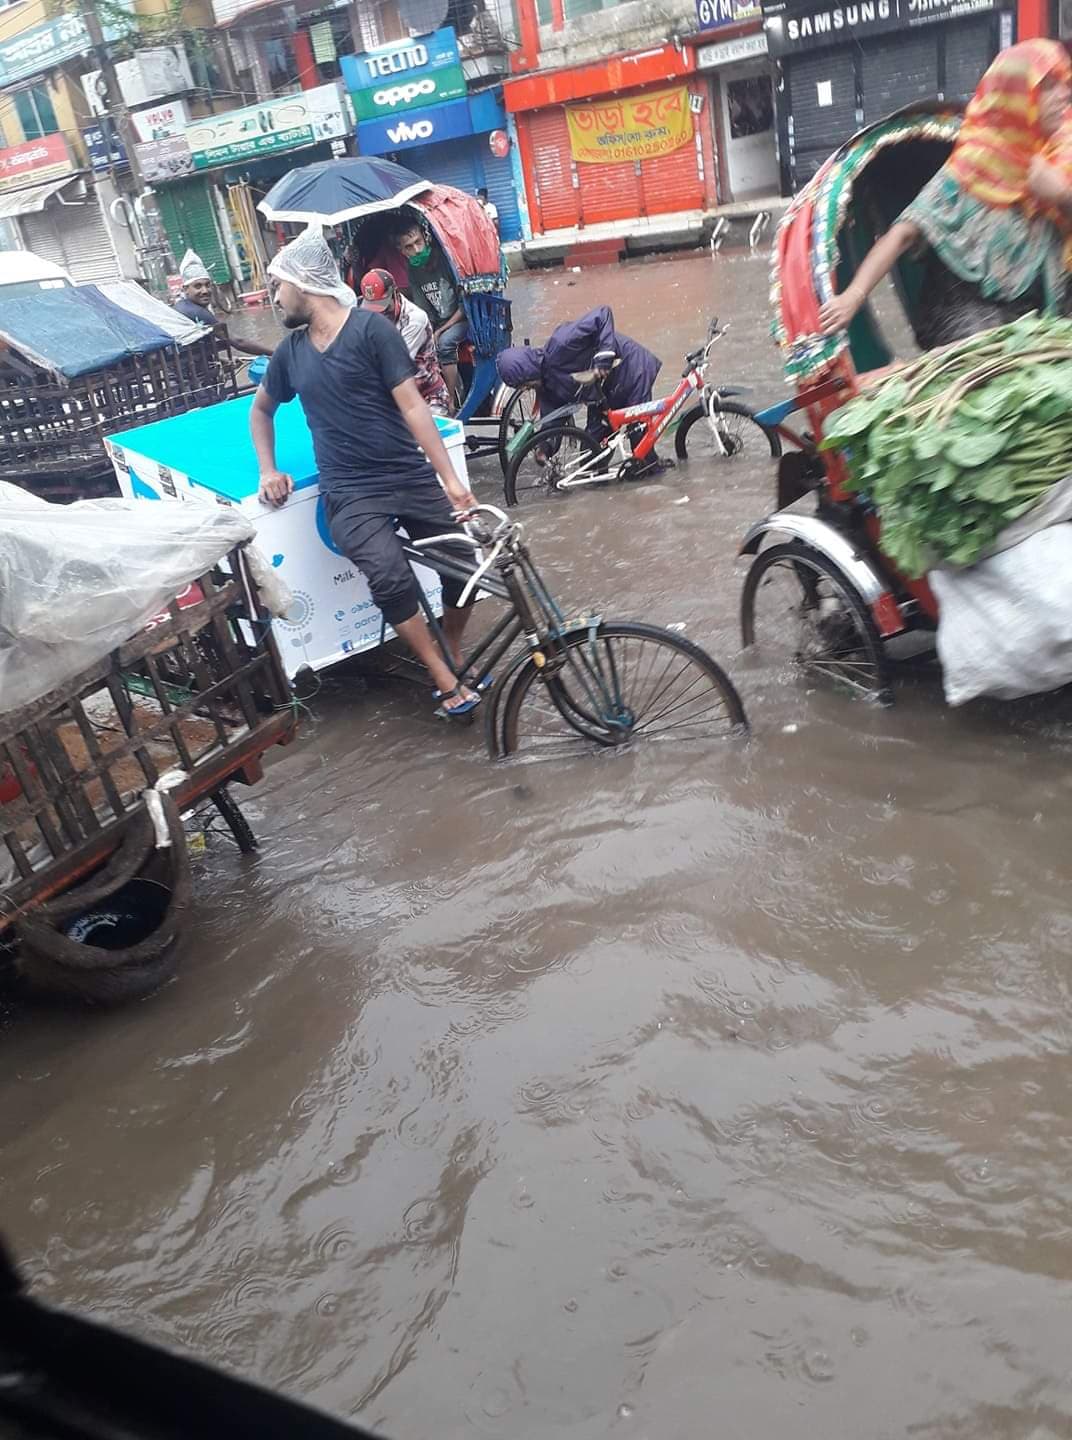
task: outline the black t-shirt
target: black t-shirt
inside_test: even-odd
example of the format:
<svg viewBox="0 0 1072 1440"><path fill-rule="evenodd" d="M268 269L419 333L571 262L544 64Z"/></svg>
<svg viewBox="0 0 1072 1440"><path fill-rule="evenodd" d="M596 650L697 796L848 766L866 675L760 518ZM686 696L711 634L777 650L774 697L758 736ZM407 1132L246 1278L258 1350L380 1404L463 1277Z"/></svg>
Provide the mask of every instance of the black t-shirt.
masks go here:
<svg viewBox="0 0 1072 1440"><path fill-rule="evenodd" d="M458 310L458 293L445 258L437 248L433 247L432 255L428 263L422 267L410 266L407 296L428 314L434 329L441 327Z"/></svg>
<svg viewBox="0 0 1072 1440"><path fill-rule="evenodd" d="M317 350L304 329L292 333L274 350L263 384L270 398L281 405L298 395L311 430L322 492L359 489L373 492L406 483L435 481L435 475L412 436L390 391L415 375L415 367L396 328L382 314L354 308L331 345L323 353Z"/></svg>
<svg viewBox="0 0 1072 1440"><path fill-rule="evenodd" d="M174 304L175 310L193 322L213 327L218 323L211 311L191 300L186 295L180 295Z"/></svg>

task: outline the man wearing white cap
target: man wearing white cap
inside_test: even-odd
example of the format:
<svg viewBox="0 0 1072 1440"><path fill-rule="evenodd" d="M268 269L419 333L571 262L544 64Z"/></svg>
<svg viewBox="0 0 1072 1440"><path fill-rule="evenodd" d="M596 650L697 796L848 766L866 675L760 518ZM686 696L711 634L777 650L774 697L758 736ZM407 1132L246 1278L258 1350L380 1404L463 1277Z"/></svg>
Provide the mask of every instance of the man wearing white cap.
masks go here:
<svg viewBox="0 0 1072 1440"><path fill-rule="evenodd" d="M183 287L182 292L174 304L174 308L186 318L196 323L211 327L237 350L247 355L271 355L273 350L254 341L247 341L230 336L226 324L217 318L210 308L213 296L213 283L208 270L196 252L188 249L180 265L180 275Z"/></svg>
<svg viewBox="0 0 1072 1440"><path fill-rule="evenodd" d="M284 505L294 486L291 478L276 467L274 415L277 407L299 396L311 431L327 519L334 544L366 577L376 606L431 673L440 713L451 718L470 712L480 696L462 685L442 656L421 614L417 584L395 529L400 522L414 540L442 533L477 502L453 469L432 414L417 388L414 364L398 331L383 315L356 306L353 291L344 284L323 235L311 228L283 248L269 265L277 306L290 335L277 347L251 410L251 433L261 472L261 497L267 504ZM469 611L457 605L465 584L444 577L444 636L455 667L460 663L461 637Z"/></svg>

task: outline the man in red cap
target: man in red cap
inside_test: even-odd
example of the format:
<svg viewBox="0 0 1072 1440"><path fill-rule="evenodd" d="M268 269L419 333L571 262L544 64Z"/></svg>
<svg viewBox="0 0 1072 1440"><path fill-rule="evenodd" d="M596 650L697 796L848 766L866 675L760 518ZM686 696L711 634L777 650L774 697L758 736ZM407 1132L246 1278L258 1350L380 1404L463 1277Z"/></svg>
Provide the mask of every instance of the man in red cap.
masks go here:
<svg viewBox="0 0 1072 1440"><path fill-rule="evenodd" d="M415 366L417 388L433 413L448 416L451 412L449 392L440 366L431 322L427 314L399 292L392 274L382 269L372 269L364 275L360 286L361 306L367 310L381 313L397 327Z"/></svg>

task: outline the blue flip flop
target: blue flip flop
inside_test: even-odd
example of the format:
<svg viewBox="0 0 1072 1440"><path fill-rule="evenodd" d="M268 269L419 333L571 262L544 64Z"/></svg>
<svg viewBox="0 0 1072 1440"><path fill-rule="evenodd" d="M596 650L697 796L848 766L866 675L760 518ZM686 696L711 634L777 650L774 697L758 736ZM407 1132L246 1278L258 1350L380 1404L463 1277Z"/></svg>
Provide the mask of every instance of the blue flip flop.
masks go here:
<svg viewBox="0 0 1072 1440"><path fill-rule="evenodd" d="M461 718L470 714L481 703L481 696L478 692L458 706L448 707L441 705L434 712L438 717L450 720ZM445 693L437 689L433 691L433 697L436 701L460 697L462 692L460 686L456 686Z"/></svg>

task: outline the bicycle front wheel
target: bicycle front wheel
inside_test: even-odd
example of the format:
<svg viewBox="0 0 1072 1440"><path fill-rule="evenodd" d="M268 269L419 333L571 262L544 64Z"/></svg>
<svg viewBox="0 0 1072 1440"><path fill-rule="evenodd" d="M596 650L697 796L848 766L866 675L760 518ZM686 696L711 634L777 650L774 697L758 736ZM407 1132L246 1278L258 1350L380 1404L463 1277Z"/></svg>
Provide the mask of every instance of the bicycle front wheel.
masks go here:
<svg viewBox="0 0 1072 1440"><path fill-rule="evenodd" d="M560 493L559 486L564 478L576 472L591 458L598 454L599 448L585 431L570 425L556 425L536 432L518 448L507 468L504 484L505 501L508 506L537 502Z"/></svg>
<svg viewBox="0 0 1072 1440"><path fill-rule="evenodd" d="M547 646L548 663L541 671L531 660L518 670L503 701L497 743L503 756L523 748L555 758L594 747L617 748L638 740L689 741L717 739L742 731L747 723L741 699L728 676L706 652L689 640L660 628L639 623L609 622L592 629L580 629L564 637L558 649Z"/></svg>
<svg viewBox="0 0 1072 1440"><path fill-rule="evenodd" d="M500 421L498 437L498 454L504 478L510 462L509 445L525 424L535 419L537 408L537 392L534 386L524 386L514 390L504 408Z"/></svg>
<svg viewBox="0 0 1072 1440"><path fill-rule="evenodd" d="M688 414L677 429L675 443L677 457L682 460L754 459L777 458L782 454L781 440L777 432L761 425L751 409L735 402L722 401L711 419L702 403Z"/></svg>

